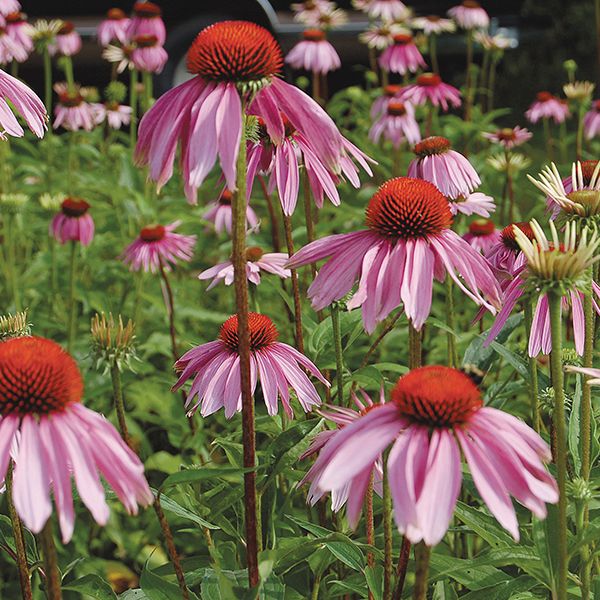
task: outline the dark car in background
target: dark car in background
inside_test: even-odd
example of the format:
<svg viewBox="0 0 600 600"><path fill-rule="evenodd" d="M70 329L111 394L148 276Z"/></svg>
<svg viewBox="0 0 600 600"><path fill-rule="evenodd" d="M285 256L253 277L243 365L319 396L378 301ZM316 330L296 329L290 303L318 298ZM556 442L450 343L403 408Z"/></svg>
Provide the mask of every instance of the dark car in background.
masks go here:
<svg viewBox="0 0 600 600"><path fill-rule="evenodd" d="M197 33L204 27L216 21L228 19L243 19L253 21L270 29L280 42L285 52L299 39L303 26L295 22L290 7L291 0L198 0L194 2L187 0L158 0L167 26L168 35L165 46L170 58L162 74L157 77L157 91L162 92L185 77L185 54ZM110 70L108 65L102 61L100 50L94 38L97 25L108 9L117 6L127 11L132 7L132 2L122 3L104 0L69 0L61 2L22 0L24 9L32 20L39 18L61 18L73 21L86 43L76 62L76 77L85 85L103 85L109 76ZM340 0L337 5L349 11L349 22L330 33L330 39L340 54L345 68L335 75L332 82L332 88L356 82L360 77L360 65L367 65L367 55L365 47L358 42L357 35L368 26L365 15L352 10L351 0ZM521 16L522 0L503 0L483 3L492 15L492 31L501 30L515 40L513 45L518 45L520 39L530 33L530 27ZM442 15L459 0L416 0L408 3L418 15L437 14ZM453 64L452 58L465 52L460 39L456 36L445 41L441 40L441 52ZM39 69L35 62L24 68L33 84L39 81Z"/></svg>

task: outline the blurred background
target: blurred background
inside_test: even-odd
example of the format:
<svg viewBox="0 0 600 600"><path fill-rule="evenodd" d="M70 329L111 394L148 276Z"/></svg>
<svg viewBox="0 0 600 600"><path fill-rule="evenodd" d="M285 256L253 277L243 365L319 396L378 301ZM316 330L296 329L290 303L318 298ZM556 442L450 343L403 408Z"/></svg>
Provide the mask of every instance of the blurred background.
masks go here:
<svg viewBox="0 0 600 600"><path fill-rule="evenodd" d="M544 90L558 93L565 78L563 62L573 58L578 65L577 78L595 80L598 76L596 44L594 2L590 0L483 0L482 5L492 17L491 34L500 32L511 38L511 46L499 67L496 106L511 106L515 112L526 108L537 91ZM169 61L164 70L156 79L156 89L159 94L186 78L185 53L198 31L212 22L231 18L251 20L269 28L287 52L299 38L304 26L294 22L289 0L164 0L160 2L168 32L165 48L169 54ZM84 85L104 86L110 80L110 67L101 57L101 50L95 38L96 26L110 8L117 6L129 13L133 3L116 4L109 0L74 0L49 2L45 0L22 0L23 8L32 22L39 18L59 17L73 22L84 40L84 48L75 62L76 79ZM337 3L349 12L348 22L330 33L329 38L339 52L344 65L341 70L330 74L330 93L349 85L363 83L368 66L367 48L356 38L367 26L364 15L352 10L351 0L342 0ZM464 79L464 49L462 36L442 36L439 44L441 73L448 82L458 84ZM459 3L455 0L415 0L406 2L417 15L445 14L448 8ZM41 59L34 55L23 67L20 75L39 91L43 88Z"/></svg>

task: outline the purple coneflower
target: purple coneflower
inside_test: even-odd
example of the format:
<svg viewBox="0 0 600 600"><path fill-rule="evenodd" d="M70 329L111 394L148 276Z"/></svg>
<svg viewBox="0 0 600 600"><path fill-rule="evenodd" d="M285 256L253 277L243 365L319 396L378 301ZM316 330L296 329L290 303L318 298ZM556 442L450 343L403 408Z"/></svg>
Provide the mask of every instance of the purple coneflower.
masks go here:
<svg viewBox="0 0 600 600"><path fill-rule="evenodd" d="M362 402L353 391L352 396L356 409L331 405L317 411L319 415L336 424L338 429L325 430L316 435L309 448L304 454L298 457L302 460L322 451L329 441L335 438L336 434L344 427L352 423L376 407L385 404L384 390L382 385L379 402L375 404L368 394L361 389ZM365 473L360 473L357 477L338 489L331 491L332 510L337 513L348 500L347 517L350 527L355 528L359 521L365 489L360 493L365 480ZM313 505L321 499L325 492L320 489L318 485L321 472L313 465L299 484L311 483L306 500ZM379 456L367 469L369 477L366 478L367 486L372 473L374 490L382 496L382 477L383 471L382 460Z"/></svg>
<svg viewBox="0 0 600 600"><path fill-rule="evenodd" d="M250 334L251 387L254 394L258 380L261 384L262 392L268 413L272 416L278 413L278 397L288 417L293 417L293 410L290 401L290 388L294 391L303 409L307 412L322 402L305 370L325 385L330 385L313 363L291 346L278 341L278 331L269 317L256 313L250 313L248 319ZM201 416L207 416L223 408L228 419L241 410L240 360L238 350L238 317L234 314L222 325L218 340L201 345L185 353L175 364L175 368L181 375L172 390L178 390L188 379L193 378L192 386L187 396L186 408L196 400L190 410L191 414L200 406Z"/></svg>
<svg viewBox="0 0 600 600"><path fill-rule="evenodd" d="M97 37L100 45L104 47L115 42L122 44L126 44L129 40L128 30L130 26L130 20L122 9L118 8L112 8L107 11L106 18L99 23L97 30Z"/></svg>
<svg viewBox="0 0 600 600"><path fill-rule="evenodd" d="M592 105L591 109L584 115L584 130L586 139L590 140L596 137L600 134L600 100L595 100Z"/></svg>
<svg viewBox="0 0 600 600"><path fill-rule="evenodd" d="M232 229L232 203L233 195L230 190L224 189L220 195L219 199L209 204L208 209L202 216L203 219L213 224L216 232L220 235L224 231L231 236ZM259 220L253 209L247 204L246 215L247 227L249 231L256 231L259 227Z"/></svg>
<svg viewBox="0 0 600 600"><path fill-rule="evenodd" d="M18 11L7 15L6 16L6 32L19 46L25 50L28 57L35 47L32 38L34 28L27 22L25 13Z"/></svg>
<svg viewBox="0 0 600 600"><path fill-rule="evenodd" d="M4 480L12 456L14 462L13 499L16 510L26 526L34 533L40 532L52 514L51 492L54 500L63 542L69 542L73 534L75 518L72 478L80 498L99 525L106 525L109 515L105 489L99 475L114 492L130 514L137 514L138 505L150 505L154 499L144 475L144 468L138 457L128 448L112 425L104 417L82 405L83 381L75 360L54 342L41 337L20 337L0 343L0 395L3 399L0 421L0 479Z"/></svg>
<svg viewBox="0 0 600 600"><path fill-rule="evenodd" d="M370 48L378 50L383 50L392 44L393 42L394 35L406 33L407 29L400 24L387 22L383 23L375 22L370 25L367 29L359 34L359 40Z"/></svg>
<svg viewBox="0 0 600 600"><path fill-rule="evenodd" d="M432 183L447 197L453 199L461 197L468 197L481 183L479 176L468 160L461 154L451 149L450 141L444 137L434 136L427 138L415 145L414 152L417 157L410 164L408 170L408 176L423 179Z"/></svg>
<svg viewBox="0 0 600 600"><path fill-rule="evenodd" d="M96 103L92 105L95 113L96 124L101 124L106 120L110 128L117 130L130 123L132 112L131 106L122 105L115 101L109 101L104 103Z"/></svg>
<svg viewBox="0 0 600 600"><path fill-rule="evenodd" d="M487 218L497 209L493 198L480 192L474 192L465 197L461 196L450 200L450 205L453 216L459 213L469 216L474 215Z"/></svg>
<svg viewBox="0 0 600 600"><path fill-rule="evenodd" d="M25 61L29 57L29 52L9 34L6 27L0 27L0 64L5 65L13 61L13 60L20 63Z"/></svg>
<svg viewBox="0 0 600 600"><path fill-rule="evenodd" d="M429 16L419 17L412 19L410 23L411 27L422 30L426 36L434 35L438 35L442 33L452 33L457 29L453 20L443 18L437 15L427 15Z"/></svg>
<svg viewBox="0 0 600 600"><path fill-rule="evenodd" d="M391 142L394 148L398 149L405 140L408 144L413 145L420 141L421 137L419 126L414 115L414 109L409 102L403 102L399 100L389 100L387 107L387 111L379 116L372 126L369 132L369 137L374 143L378 143L381 137Z"/></svg>
<svg viewBox="0 0 600 600"><path fill-rule="evenodd" d="M363 11L372 19L379 19L390 22L404 20L410 16L411 12L409 8L404 3L399 0L354 0L355 8Z"/></svg>
<svg viewBox="0 0 600 600"><path fill-rule="evenodd" d="M139 237L126 248L121 258L125 264L129 265L132 271L156 272L163 268L168 270L179 261L189 262L193 255L193 251L196 241L196 236L176 233L175 229L181 224L180 220L165 226L158 224L145 227L141 229Z"/></svg>
<svg viewBox="0 0 600 600"><path fill-rule="evenodd" d="M47 113L43 103L37 95L28 87L16 78L0 70L0 125L2 129L0 137L4 139L6 134L15 137L22 137L24 132L7 101L12 104L16 112L22 116L30 129L37 137L42 138L47 127Z"/></svg>
<svg viewBox="0 0 600 600"><path fill-rule="evenodd" d="M541 119L551 119L557 124L564 122L570 115L569 108L567 102L546 91L538 92L535 100L525 114L526 118L532 123L536 123Z"/></svg>
<svg viewBox="0 0 600 600"><path fill-rule="evenodd" d="M54 41L48 45L48 51L51 56L72 56L80 52L82 45L82 40L73 23L69 21L64 21L57 33Z"/></svg>
<svg viewBox="0 0 600 600"><path fill-rule="evenodd" d="M303 2L292 3L291 8L294 13L294 19L309 26L316 26L319 22L322 15L334 11L336 6L335 3L329 0L306 0Z"/></svg>
<svg viewBox="0 0 600 600"><path fill-rule="evenodd" d="M291 277L291 271L283 267L289 258L288 254L282 253L265 253L259 246L251 246L246 248L246 272L248 281L256 285L260 285L261 279L260 271L264 271L276 275L283 279ZM223 281L226 286L232 285L234 281L234 269L231 260L218 264L204 271L198 275L198 279L202 280L213 279L206 291L208 291L216 286L219 282Z"/></svg>
<svg viewBox="0 0 600 600"><path fill-rule="evenodd" d="M501 230L498 242L486 253L486 258L497 274L498 278L502 280L513 277L522 267L525 263L525 259L515 238L515 227L520 229L529 239L534 239L533 231L530 224L526 222L517 222L509 225Z"/></svg>
<svg viewBox="0 0 600 600"><path fill-rule="evenodd" d="M342 428L324 447L312 468L319 471L318 488L322 491L338 490L353 481L351 493L353 503L362 504L373 462L391 445L387 467L396 523L400 532L413 543L423 541L431 547L442 540L450 524L461 487L462 477L461 453L469 467L475 485L487 507L498 521L515 539L519 540L519 526L510 495L540 518L547 516L546 503L556 503L559 499L557 485L543 465L551 460L550 449L540 436L519 419L498 409L484 406L480 391L468 376L455 369L439 366L428 366L413 370L399 379L388 403L370 410L367 414Z"/></svg>
<svg viewBox="0 0 600 600"><path fill-rule="evenodd" d="M225 21L211 25L199 33L187 55L188 69L195 77L165 93L144 116L140 124L139 137L136 153L138 164L150 164L150 177L162 186L171 178L178 142L182 145L181 160L186 194L189 202L195 202L197 190L219 158L228 189L236 189L236 165L242 131L242 99L248 102L248 112L263 120L270 138L277 147L286 140L286 118L303 138L309 141L310 149L335 175L342 171L349 155L348 145L329 116L315 101L297 88L282 81L279 76L283 62L281 50L270 32L258 25L243 21Z"/></svg>
<svg viewBox="0 0 600 600"><path fill-rule="evenodd" d="M448 84L444 83L439 75L432 73L425 73L418 76L415 83L405 87L402 92L402 97L416 105L424 105L429 103L434 106L440 106L444 112L448 110L451 104L455 109L461 105L461 94L458 89Z"/></svg>
<svg viewBox="0 0 600 600"><path fill-rule="evenodd" d="M443 281L447 273L466 295L478 304L493 311L500 306L500 290L493 274L482 256L451 229L452 215L448 200L432 183L418 179L400 177L388 181L381 186L371 199L366 211L367 230L325 237L309 244L292 256L287 267L296 268L330 257L327 263L322 267L308 291L314 310L320 310L347 295L358 279L358 289L348 304L349 309L361 306L365 330L369 333L396 308L402 303L407 316L418 331L422 327L431 310L433 280Z"/></svg>
<svg viewBox="0 0 600 600"><path fill-rule="evenodd" d="M4 16L8 16L9 14L17 12L21 10L21 4L16 0L0 0L0 14Z"/></svg>
<svg viewBox="0 0 600 600"><path fill-rule="evenodd" d="M89 245L93 239L95 229L94 222L89 212L90 205L85 200L78 198L68 197L61 203L61 211L53 218L49 229L50 233L59 243L63 244L69 241L79 242L84 246Z"/></svg>
<svg viewBox="0 0 600 600"><path fill-rule="evenodd" d="M400 100L402 95L403 86L398 84L389 84L383 87L382 94L376 98L371 107L370 113L371 119L375 120L381 116L387 113L387 109L390 102L396 100Z"/></svg>
<svg viewBox="0 0 600 600"><path fill-rule="evenodd" d="M401 33L393 36L393 44L384 50L378 60L380 67L391 73L399 73L403 75L409 72L413 73L427 66L421 54L413 40L412 34Z"/></svg>
<svg viewBox="0 0 600 600"><path fill-rule="evenodd" d="M168 59L168 55L155 35L138 35L133 38L134 48L131 54L131 59L134 66L139 71L158 74L161 73Z"/></svg>
<svg viewBox="0 0 600 600"><path fill-rule="evenodd" d="M290 51L284 61L295 69L303 69L315 73L326 74L341 67L341 61L339 56L332 44L326 38L326 32L319 29L308 29L303 32L303 40L296 44Z"/></svg>
<svg viewBox="0 0 600 600"><path fill-rule="evenodd" d="M460 5L453 7L448 10L448 14L461 28L466 30L479 29L485 29L489 27L490 19L488 14L476 0L464 0Z"/></svg>
<svg viewBox="0 0 600 600"><path fill-rule="evenodd" d="M70 91L66 83L56 83L54 88L58 96L58 101L54 109L55 119L52 125L55 130L62 126L65 130L74 131L82 129L90 132L96 124L96 118L92 104L86 102L78 86Z"/></svg>
<svg viewBox="0 0 600 600"><path fill-rule="evenodd" d="M496 244L500 242L501 235L491 220L487 219L477 219L471 222L467 233L463 235L463 239L467 242L474 248L486 256Z"/></svg>
<svg viewBox="0 0 600 600"><path fill-rule="evenodd" d="M528 141L533 135L530 131L525 128L516 126L512 128L504 128L492 133L484 132L482 136L492 142L501 146L507 150L510 150Z"/></svg>
<svg viewBox="0 0 600 600"><path fill-rule="evenodd" d="M160 7L154 3L147 0L142 2L136 2L133 7L133 13L129 24L128 33L129 40L137 36L155 36L160 45L164 45L166 38L166 28L162 18L162 12Z"/></svg>

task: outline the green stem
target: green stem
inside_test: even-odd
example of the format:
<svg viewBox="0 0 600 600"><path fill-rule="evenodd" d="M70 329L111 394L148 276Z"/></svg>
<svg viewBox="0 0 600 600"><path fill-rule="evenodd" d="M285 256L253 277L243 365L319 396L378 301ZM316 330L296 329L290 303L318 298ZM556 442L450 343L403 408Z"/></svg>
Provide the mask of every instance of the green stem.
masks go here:
<svg viewBox="0 0 600 600"><path fill-rule="evenodd" d="M45 584L48 600L62 600L61 579L58 564L57 553L52 528L52 521L49 519L39 535L39 539L42 550L44 564L45 580Z"/></svg>
<svg viewBox="0 0 600 600"><path fill-rule="evenodd" d="M159 265L160 274L163 282L166 294L165 296L166 304L166 309L169 322L169 330L171 343L172 355L175 362L179 359L175 319L175 309L173 292L165 269L161 259Z"/></svg>
<svg viewBox="0 0 600 600"><path fill-rule="evenodd" d="M69 94L74 95L75 93L75 81L74 77L73 64L72 60L70 56L63 56L62 58L67 86Z"/></svg>
<svg viewBox="0 0 600 600"><path fill-rule="evenodd" d="M308 243L315 241L315 231L312 206L312 194L310 186L310 182L305 168L303 174L303 200L304 204L305 220L307 239ZM311 270L313 281L317 273L316 263L311 263Z"/></svg>
<svg viewBox="0 0 600 600"><path fill-rule="evenodd" d="M75 335L76 309L75 294L76 268L77 241L71 241L70 246L69 277L68 313L67 344L67 349L71 354Z"/></svg>
<svg viewBox="0 0 600 600"><path fill-rule="evenodd" d="M50 117L52 116L52 63L50 55L48 49L44 48L43 54L44 76L45 104L47 112ZM49 128L49 132L53 129Z"/></svg>
<svg viewBox="0 0 600 600"><path fill-rule="evenodd" d="M484 113L488 98L489 89L490 57L491 53L488 49L484 51L483 61L481 69L481 79L479 89L481 90L479 94L481 101L481 107L482 113Z"/></svg>
<svg viewBox="0 0 600 600"><path fill-rule="evenodd" d="M467 41L466 66L466 80L465 103L465 113L464 117L466 121L470 121L471 117L472 99L472 79L473 51L473 31L469 30L467 33L466 43Z"/></svg>
<svg viewBox="0 0 600 600"><path fill-rule="evenodd" d="M16 559L22 596L22 600L33 600L32 592L23 529L21 521L17 513L13 502L12 495L13 467L10 463L5 480L7 503L14 536L16 555Z"/></svg>
<svg viewBox="0 0 600 600"><path fill-rule="evenodd" d="M246 555L249 584L252 589L259 584L258 557L259 546L258 529L258 517L256 483L256 451L254 401L251 388L250 363L250 334L248 320L248 285L246 273L246 177L247 167L245 122L242 126L242 133L236 167L236 179L237 189L232 202L233 223L232 234L232 260L234 268L234 281L236 305L238 320L238 349L240 361L241 388L242 394L242 425L243 465L249 471L244 474L244 493L246 541ZM242 117L245 121L245 102L242 102Z"/></svg>
<svg viewBox="0 0 600 600"><path fill-rule="evenodd" d="M375 546L375 531L374 522L373 499L373 474L371 474L369 484L367 490L365 504L365 519L366 541L369 546ZM375 555L369 550L367 553L367 563L369 567L374 568L375 564ZM374 600L374 596L371 590L369 588L368 596L368 600Z"/></svg>
<svg viewBox="0 0 600 600"><path fill-rule="evenodd" d="M113 389L113 398L121 436L127 445L134 451L126 422L122 385L120 371L116 361L111 366L111 377Z"/></svg>
<svg viewBox="0 0 600 600"><path fill-rule="evenodd" d="M143 108L144 112L148 111L151 107L153 102L153 74L149 72L143 71L142 74L142 78L144 94L143 99Z"/></svg>
<svg viewBox="0 0 600 600"><path fill-rule="evenodd" d="M514 213L515 209L515 202L512 176L510 160L511 156L509 150L505 149L506 173L506 189L509 205L509 222L512 223L515 221L515 217Z"/></svg>
<svg viewBox="0 0 600 600"><path fill-rule="evenodd" d="M131 112L130 129L130 146L133 150L136 146L137 136L138 106L138 92L137 88L138 78L138 71L135 69L130 69L130 83L129 87Z"/></svg>
<svg viewBox="0 0 600 600"><path fill-rule="evenodd" d="M409 340L409 369L414 369L422 366L422 351L421 332L416 330L409 320L408 326Z"/></svg>
<svg viewBox="0 0 600 600"><path fill-rule="evenodd" d="M5 222L5 241L7 248L7 269L10 274L10 285L12 293L16 312L21 310L21 305L19 279L16 255L15 217L14 215L6 215Z"/></svg>
<svg viewBox="0 0 600 600"><path fill-rule="evenodd" d="M13 60L11 64L11 75L16 78L18 78L19 70L19 63L15 60Z"/></svg>
<svg viewBox="0 0 600 600"><path fill-rule="evenodd" d="M383 515L384 537L384 577L383 600L392 600L392 592L393 560L392 553L393 549L392 524L392 501L387 468L387 456L385 456L383 470Z"/></svg>
<svg viewBox="0 0 600 600"><path fill-rule="evenodd" d="M494 103L495 89L496 73L497 69L498 59L494 57L491 62L489 75L488 82L488 102L487 107L489 112L493 110Z"/></svg>
<svg viewBox="0 0 600 600"><path fill-rule="evenodd" d="M337 398L339 406L344 406L343 377L343 353L339 314L339 305L335 301L331 307L331 313L333 336L335 353L336 365Z"/></svg>
<svg viewBox="0 0 600 600"><path fill-rule="evenodd" d="M427 596L429 565L431 549L422 542L415 546L415 559L416 563L415 574L415 582L413 590L413 600L426 600Z"/></svg>
<svg viewBox="0 0 600 600"><path fill-rule="evenodd" d="M451 277L447 274L446 281L446 324L451 331L447 332L447 356L448 366L456 368L458 367L458 357L456 345L455 330L455 313L453 293L453 282Z"/></svg>
<svg viewBox="0 0 600 600"><path fill-rule="evenodd" d="M559 491L558 514L558 586L557 595L560 600L566 600L567 596L568 555L567 550L567 497L566 492L567 470L567 454L565 404L562 357L562 326L561 303L562 299L559 293L549 292L548 297L552 345L550 360L551 375L555 404L553 414L556 439L556 455L557 479Z"/></svg>
<svg viewBox="0 0 600 600"><path fill-rule="evenodd" d="M528 355L529 388L529 392L532 424L535 431L539 433L541 425L538 398L538 388L537 359ZM530 302L526 301L524 308L524 312L526 339L529 337L533 320L533 309Z"/></svg>
<svg viewBox="0 0 600 600"><path fill-rule="evenodd" d="M434 32L429 37L429 50L431 62L432 69L435 74L439 74L439 67L437 53L437 36Z"/></svg>

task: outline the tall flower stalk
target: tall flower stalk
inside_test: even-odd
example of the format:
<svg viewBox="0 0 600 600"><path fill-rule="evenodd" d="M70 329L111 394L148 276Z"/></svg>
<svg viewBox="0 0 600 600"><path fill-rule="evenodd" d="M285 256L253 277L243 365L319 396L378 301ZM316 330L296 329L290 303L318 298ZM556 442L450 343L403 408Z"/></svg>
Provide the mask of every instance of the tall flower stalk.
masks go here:
<svg viewBox="0 0 600 600"><path fill-rule="evenodd" d="M246 536L246 555L249 584L251 588L257 586L259 581L258 562L259 541L258 536L258 520L256 478L256 450L254 401L251 386L250 361L250 333L248 321L249 306L248 301L248 286L246 272L246 175L247 168L246 149L246 131L243 123L236 167L236 179L237 189L232 201L232 261L234 269L235 302L238 321L238 349L239 353L242 399L242 420L243 466L247 470L244 474L245 522ZM245 102L242 100L242 119L245 120Z"/></svg>

